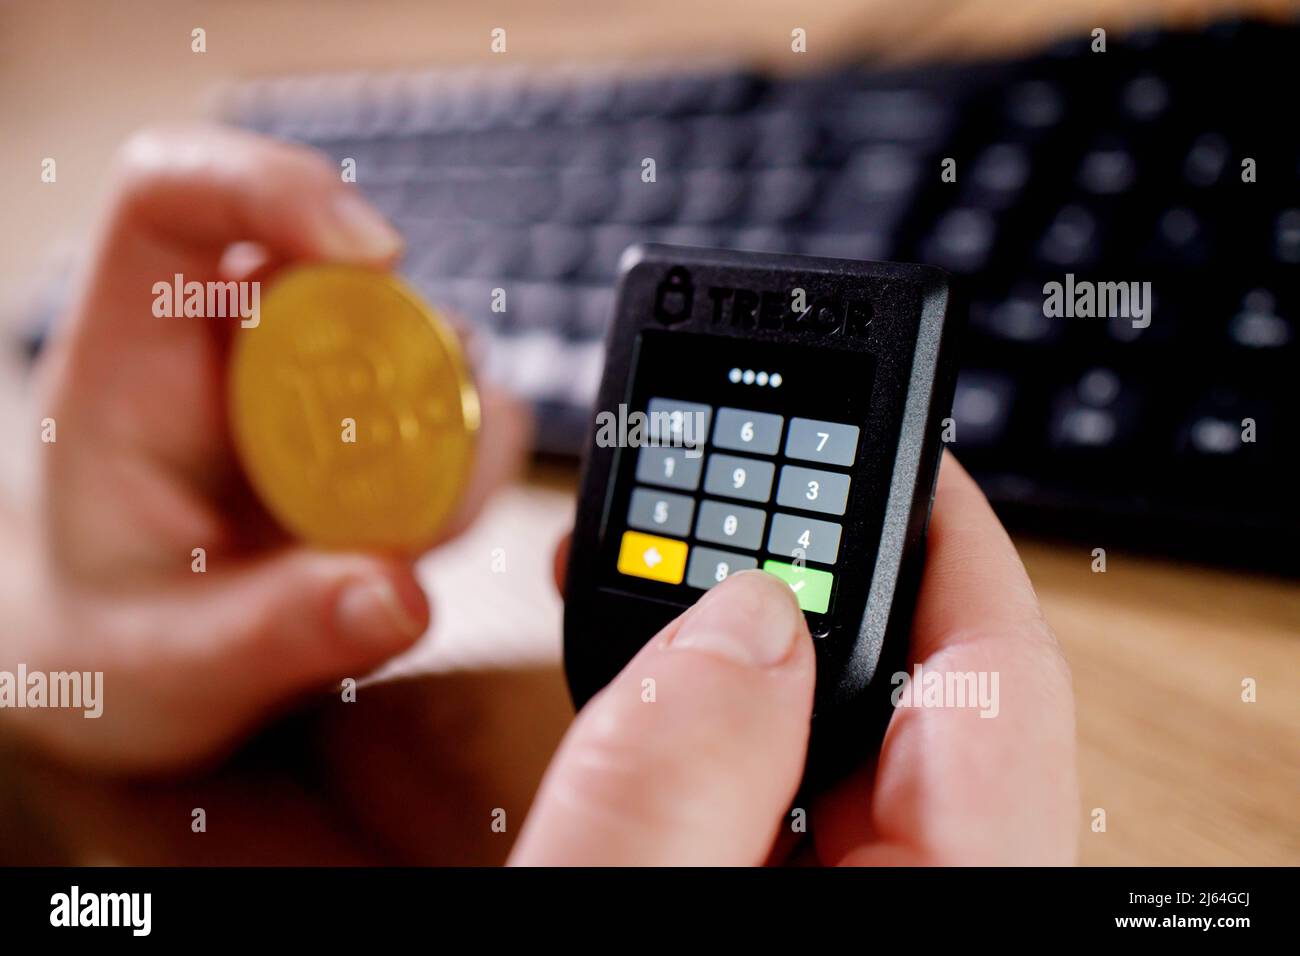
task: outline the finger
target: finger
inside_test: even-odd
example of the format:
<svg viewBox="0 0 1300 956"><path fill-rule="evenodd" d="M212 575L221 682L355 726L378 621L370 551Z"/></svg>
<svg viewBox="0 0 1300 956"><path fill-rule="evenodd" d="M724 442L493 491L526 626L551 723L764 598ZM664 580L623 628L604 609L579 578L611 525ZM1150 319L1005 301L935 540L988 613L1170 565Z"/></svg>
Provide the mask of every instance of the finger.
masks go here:
<svg viewBox="0 0 1300 956"><path fill-rule="evenodd" d="M269 278L282 263L262 244L252 240L235 242L224 249L218 267L218 274L222 280L247 281L261 281Z"/></svg>
<svg viewBox="0 0 1300 956"><path fill-rule="evenodd" d="M383 262L401 252L402 239L319 152L221 126L190 126L139 132L122 147L117 163L117 201L111 212L109 228L125 235L143 235L168 243L206 247L218 253L233 242L258 242L272 254L286 258Z"/></svg>
<svg viewBox="0 0 1300 956"><path fill-rule="evenodd" d="M400 237L320 155L310 150L219 127L198 126L138 133L120 150L114 195L83 293L82 307L73 311L84 322L89 338L157 342L194 336L204 323L155 319L152 313L155 282L171 282L175 274L204 278L215 273L226 248L236 243L257 244L269 260L340 261L381 266L390 264L402 250ZM141 317L139 322L120 322L122 311Z"/></svg>
<svg viewBox="0 0 1300 956"><path fill-rule="evenodd" d="M944 453L928 537L926 566L914 621L912 660L922 660L941 650L992 631L1046 644L1055 652L1055 640L1042 615L1038 599L1013 543L978 486L952 455Z"/></svg>
<svg viewBox="0 0 1300 956"><path fill-rule="evenodd" d="M733 575L661 632L580 713L548 771L511 861L523 865L758 865L766 859L780 822L796 791L805 761L815 670L813 648L805 621L789 588L774 577L758 571Z"/></svg>
<svg viewBox="0 0 1300 956"><path fill-rule="evenodd" d="M288 549L229 571L210 565L204 574L186 575L166 590L123 591L109 609L97 604L73 616L75 636L93 638L85 645L72 641L50 649L55 656L71 655L81 662L91 655L111 694L101 718L68 734L48 720L32 729L64 756L82 763L148 773L192 768L219 756L298 695L346 678L361 678L415 641L429 626L429 608L408 564L374 556Z"/></svg>
<svg viewBox="0 0 1300 956"><path fill-rule="evenodd" d="M239 677L232 683L251 701L278 700L293 692L344 676L360 677L414 642L429 626L429 607L408 563L376 556L327 552L295 547L259 560L226 576L218 576L205 587L198 583L177 605L178 612L190 618L186 648L206 658L205 672Z"/></svg>
<svg viewBox="0 0 1300 956"><path fill-rule="evenodd" d="M429 608L408 564L383 558L291 548L228 571L211 565L203 575L186 575L166 591L124 597L110 615L100 611L86 630L93 634L101 626L115 635L99 668L105 672L105 686L118 688L118 705L105 709L92 734L79 733L68 754L79 760L150 772L188 767L223 752L298 694L347 677L361 678L410 645L428 626ZM151 721L149 735L139 735L140 721Z"/></svg>
<svg viewBox="0 0 1300 956"><path fill-rule="evenodd" d="M569 532L564 535L557 544L553 557L553 576L557 590L563 593L565 588L565 580L573 533Z"/></svg>
<svg viewBox="0 0 1300 956"><path fill-rule="evenodd" d="M977 486L950 455L944 457L931 525L927 561L912 633L912 662L939 676L970 674L985 681L990 706L896 708L873 775L868 766L827 794L815 808L813 830L822 860L859 864L942 863L976 864L1069 863L1074 859L1077 788L1072 690L1069 672L1012 543Z"/></svg>
<svg viewBox="0 0 1300 956"><path fill-rule="evenodd" d="M472 523L495 492L520 475L532 442L533 422L527 405L499 388L487 386L480 390L482 428L476 442L475 461L461 501L436 542L441 543L459 535Z"/></svg>

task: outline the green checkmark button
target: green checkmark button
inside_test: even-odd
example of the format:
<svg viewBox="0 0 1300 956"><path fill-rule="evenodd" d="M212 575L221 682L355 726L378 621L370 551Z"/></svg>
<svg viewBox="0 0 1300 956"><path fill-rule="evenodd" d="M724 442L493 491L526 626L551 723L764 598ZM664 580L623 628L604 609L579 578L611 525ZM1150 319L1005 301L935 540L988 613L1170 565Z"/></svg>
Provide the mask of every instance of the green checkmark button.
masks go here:
<svg viewBox="0 0 1300 956"><path fill-rule="evenodd" d="M800 607L807 612L823 613L828 609L834 577L830 572L769 560L763 563L763 570L782 579L795 591Z"/></svg>

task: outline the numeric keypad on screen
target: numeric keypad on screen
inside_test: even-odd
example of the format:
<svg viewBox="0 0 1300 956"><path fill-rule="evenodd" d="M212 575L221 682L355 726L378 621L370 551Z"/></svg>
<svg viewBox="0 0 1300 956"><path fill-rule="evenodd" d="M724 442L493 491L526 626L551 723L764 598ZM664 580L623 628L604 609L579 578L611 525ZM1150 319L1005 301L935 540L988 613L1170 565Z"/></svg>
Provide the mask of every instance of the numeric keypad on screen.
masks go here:
<svg viewBox="0 0 1300 956"><path fill-rule="evenodd" d="M827 612L833 588L834 566L842 554L843 519L849 504L853 478L843 470L856 462L861 430L855 425L751 410L657 397L648 402L650 412L689 413L692 421L711 423L710 439L702 448L642 447L636 451L636 486L631 491L617 567L622 574L700 589L710 588L734 572L762 567L789 582L805 611Z"/></svg>

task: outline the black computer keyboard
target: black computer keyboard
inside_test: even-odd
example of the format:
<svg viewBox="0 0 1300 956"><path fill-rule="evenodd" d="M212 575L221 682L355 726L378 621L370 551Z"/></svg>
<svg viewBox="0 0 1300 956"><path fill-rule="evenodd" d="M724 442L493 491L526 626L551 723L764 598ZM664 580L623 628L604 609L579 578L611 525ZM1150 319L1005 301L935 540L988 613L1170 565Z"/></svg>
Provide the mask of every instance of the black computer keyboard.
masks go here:
<svg viewBox="0 0 1300 956"><path fill-rule="evenodd" d="M487 344L484 373L534 401L540 413L539 450L573 454L581 448L598 379L616 264L625 246L642 241L932 263L959 275L971 313L954 412L954 449L1011 523L1096 546L1138 545L1181 556L1295 572L1300 565L1300 509L1296 506L1297 324L1300 309L1300 130L1294 101L1300 29L1252 22L1218 25L1202 32L1112 35L1099 53L1089 35L1024 60L882 72L859 66L783 79L732 69L330 76L252 83L236 92L229 111L242 124L355 160L358 184L409 240L404 273L430 300L461 313L480 329ZM1044 284L1151 282L1150 319L1057 317L1046 314ZM955 159L955 181L944 181L944 159Z"/></svg>

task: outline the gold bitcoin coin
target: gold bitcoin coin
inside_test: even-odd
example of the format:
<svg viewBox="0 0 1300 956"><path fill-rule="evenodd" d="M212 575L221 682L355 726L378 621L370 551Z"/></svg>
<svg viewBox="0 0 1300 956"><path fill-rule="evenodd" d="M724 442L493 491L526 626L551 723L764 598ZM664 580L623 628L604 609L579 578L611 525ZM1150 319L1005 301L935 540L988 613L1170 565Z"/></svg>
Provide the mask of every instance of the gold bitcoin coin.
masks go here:
<svg viewBox="0 0 1300 956"><path fill-rule="evenodd" d="M396 277L359 268L330 265L299 268L281 277L262 299L259 324L235 330L229 375L230 419L237 451L246 474L264 505L288 531L302 540L327 547L415 552L431 544L460 500L472 467L480 415L479 400L456 333Z"/></svg>

